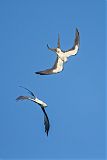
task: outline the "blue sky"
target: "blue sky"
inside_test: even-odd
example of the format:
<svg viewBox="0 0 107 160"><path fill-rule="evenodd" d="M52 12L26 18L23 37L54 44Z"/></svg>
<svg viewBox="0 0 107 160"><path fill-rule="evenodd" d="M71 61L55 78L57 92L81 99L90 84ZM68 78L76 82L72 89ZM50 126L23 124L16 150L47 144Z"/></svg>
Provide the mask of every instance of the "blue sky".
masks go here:
<svg viewBox="0 0 107 160"><path fill-rule="evenodd" d="M92 1L78 0L43 0L1 0L0 3L0 82L0 95L1 99L0 110L0 159L8 158L13 159L18 158L51 159L68 158L72 160L76 158L79 159L104 159L105 155L105 1L97 0ZM64 67L64 71L56 75L48 76L43 76L35 75L34 72L51 67L54 63L56 56L53 52L49 51L46 46L47 42L52 47L56 47L57 44L58 32L61 36L61 46L63 50L71 48L73 44L76 26L80 33L80 49L77 56L71 57ZM27 101L23 102L16 102L16 97L20 95L29 95L26 91L18 87L20 85L24 86L33 91L37 96L48 104L47 110L51 125L48 138L44 132L43 114L39 107L39 106Z"/></svg>

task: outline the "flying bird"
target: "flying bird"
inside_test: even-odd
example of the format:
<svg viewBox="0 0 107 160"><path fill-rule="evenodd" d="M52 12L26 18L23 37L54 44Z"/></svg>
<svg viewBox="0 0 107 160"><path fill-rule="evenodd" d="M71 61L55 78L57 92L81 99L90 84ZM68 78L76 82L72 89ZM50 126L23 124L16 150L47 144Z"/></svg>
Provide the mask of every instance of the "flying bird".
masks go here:
<svg viewBox="0 0 107 160"><path fill-rule="evenodd" d="M33 102L38 104L38 106L39 104L44 114L44 119L45 131L48 137L48 134L50 126L49 119L45 110L45 107L47 107L47 104L41 100L36 97L35 96L33 92L32 92L28 89L24 87L20 86L21 87L27 90L31 96L32 97L26 96L20 96L16 98L17 101L22 100L28 100L33 101Z"/></svg>
<svg viewBox="0 0 107 160"><path fill-rule="evenodd" d="M65 51L61 50L60 45L60 37L58 33L58 37L57 48L50 48L48 45L47 43L47 45L48 49L56 53L57 55L57 57L55 63L52 68L37 72L35 72L36 74L45 75L54 74L58 73L62 71L64 67L64 63L67 62L68 58L71 56L72 56L76 55L79 49L80 39L79 33L78 29L76 29L75 36L74 44L72 48L68 50Z"/></svg>

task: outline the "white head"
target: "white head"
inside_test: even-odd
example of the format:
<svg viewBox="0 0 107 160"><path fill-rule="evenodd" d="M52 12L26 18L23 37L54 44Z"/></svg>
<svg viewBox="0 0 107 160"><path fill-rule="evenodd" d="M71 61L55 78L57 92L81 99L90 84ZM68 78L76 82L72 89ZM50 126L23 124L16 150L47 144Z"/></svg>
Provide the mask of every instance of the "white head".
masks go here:
<svg viewBox="0 0 107 160"><path fill-rule="evenodd" d="M47 104L43 102L42 106L43 104L43 107L47 107Z"/></svg>
<svg viewBox="0 0 107 160"><path fill-rule="evenodd" d="M59 48L56 49L58 54L59 53L61 52L61 49Z"/></svg>
<svg viewBox="0 0 107 160"><path fill-rule="evenodd" d="M47 107L47 104L41 100L36 97L37 98L33 99L33 101L40 105L44 107Z"/></svg>

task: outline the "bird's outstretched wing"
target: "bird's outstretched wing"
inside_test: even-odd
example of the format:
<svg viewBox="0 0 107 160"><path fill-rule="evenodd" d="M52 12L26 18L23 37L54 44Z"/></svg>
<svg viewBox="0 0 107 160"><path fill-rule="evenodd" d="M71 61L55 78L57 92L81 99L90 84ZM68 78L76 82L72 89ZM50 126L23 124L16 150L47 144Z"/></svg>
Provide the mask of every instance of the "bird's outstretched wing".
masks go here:
<svg viewBox="0 0 107 160"><path fill-rule="evenodd" d="M18 86L25 89L26 90L35 98L35 96L33 92L26 88L22 86Z"/></svg>
<svg viewBox="0 0 107 160"><path fill-rule="evenodd" d="M53 67L49 69L43 70L44 71L34 72L37 74L44 75L48 75L57 73L62 71L63 69L63 62L57 55L57 58Z"/></svg>
<svg viewBox="0 0 107 160"><path fill-rule="evenodd" d="M44 119L45 131L48 137L48 134L50 126L49 119L45 110L42 106L41 108L44 114Z"/></svg>
<svg viewBox="0 0 107 160"><path fill-rule="evenodd" d="M41 108L44 114L44 119L45 131L48 137L48 134L50 126L49 119L45 110L44 107L41 106ZM31 100L32 102L32 99L30 97L26 96L20 96L16 98L17 101L22 100Z"/></svg>
<svg viewBox="0 0 107 160"><path fill-rule="evenodd" d="M76 29L75 38L73 47L71 49L64 51L63 51L67 58L68 57L74 55L76 55L79 49L80 39L79 33L78 29Z"/></svg>
<svg viewBox="0 0 107 160"><path fill-rule="evenodd" d="M48 137L48 134L50 126L49 119L46 112L44 108L41 104L37 103L41 106L41 108L44 114L44 119L45 131ZM37 101L33 101L36 99L34 98L32 98L28 96L20 96L16 98L17 101L22 100L30 100L35 102ZM29 91L28 88L27 90ZM25 87L25 89L26 89L26 88ZM40 100L39 99L39 101L40 101Z"/></svg>

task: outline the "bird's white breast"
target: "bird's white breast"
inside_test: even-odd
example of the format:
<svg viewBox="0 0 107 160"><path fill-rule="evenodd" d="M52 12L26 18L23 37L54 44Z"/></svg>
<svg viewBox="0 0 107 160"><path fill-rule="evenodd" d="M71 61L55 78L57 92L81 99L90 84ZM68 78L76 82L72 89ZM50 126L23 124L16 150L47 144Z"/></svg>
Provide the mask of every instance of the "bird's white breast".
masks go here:
<svg viewBox="0 0 107 160"><path fill-rule="evenodd" d="M62 71L63 67L63 61L59 58L58 57L57 67L52 71L55 73Z"/></svg>
<svg viewBox="0 0 107 160"><path fill-rule="evenodd" d="M61 59L62 61L66 62L67 60L67 56L60 50L61 51L57 52L57 54Z"/></svg>

